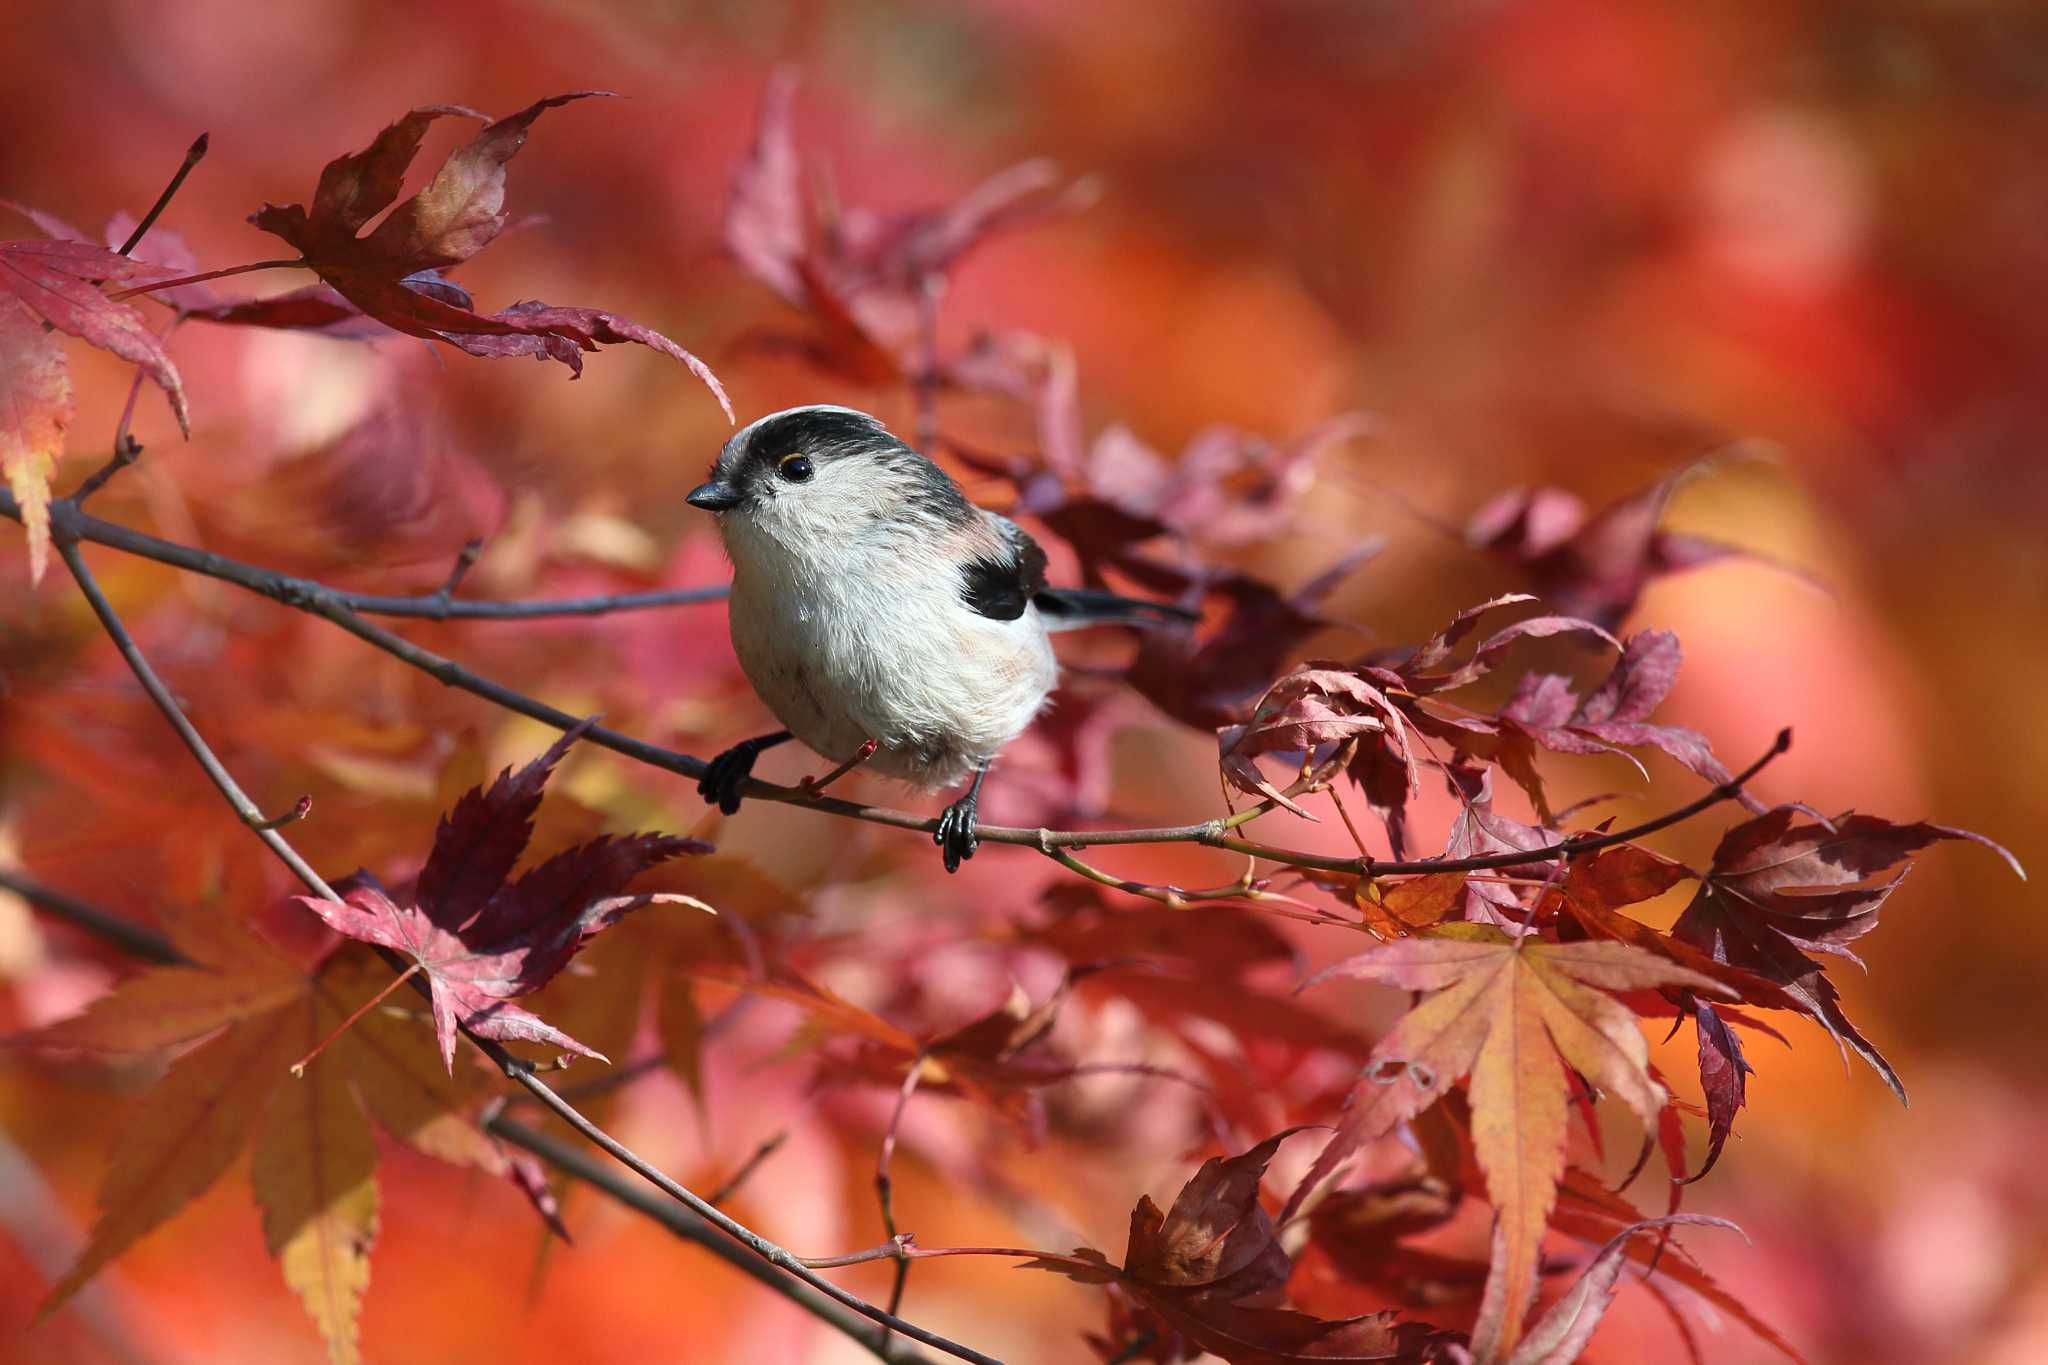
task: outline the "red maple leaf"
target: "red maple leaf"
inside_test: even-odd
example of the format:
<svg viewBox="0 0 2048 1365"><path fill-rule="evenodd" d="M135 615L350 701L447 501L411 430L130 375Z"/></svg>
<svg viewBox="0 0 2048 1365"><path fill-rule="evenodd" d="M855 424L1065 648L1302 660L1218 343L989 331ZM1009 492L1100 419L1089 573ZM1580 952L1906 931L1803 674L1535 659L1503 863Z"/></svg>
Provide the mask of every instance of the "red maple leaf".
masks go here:
<svg viewBox="0 0 2048 1365"><path fill-rule="evenodd" d="M1644 489L1593 513L1575 493L1557 487L1517 488L1494 497L1473 514L1463 530L1467 542L1490 551L1523 571L1538 594L1562 611L1585 616L1613 629L1627 617L1650 581L1731 558L1744 557L1775 565L1766 555L1658 525L1673 492L1689 476L1707 466L1703 460L1687 466Z"/></svg>
<svg viewBox="0 0 2048 1365"><path fill-rule="evenodd" d="M366 150L336 158L323 169L310 210L301 204L267 205L251 216L251 223L288 241L339 296L372 319L411 335L443 341L482 357L523 356L559 360L580 376L582 353L602 345L636 341L678 359L709 387L730 419L733 409L716 377L704 363L658 331L606 311L523 301L498 314L476 313L468 294L432 273L471 259L505 228L509 216L504 207L506 164L521 150L534 119L551 107L608 92L580 91L544 99L492 123L447 158L431 182L364 235L363 226L395 201L402 179L430 125L442 116L486 117L457 106L420 106L383 130ZM316 297L294 300L312 315L326 320L330 301ZM271 314L260 312L250 317L219 317L220 321L269 321Z"/></svg>
<svg viewBox="0 0 2048 1365"><path fill-rule="evenodd" d="M101 288L108 283L133 285L161 280L172 274L160 266L125 256L83 240L27 240L0 242L0 290L13 295L36 316L56 328L140 366L165 393L182 432L189 434L189 418L181 379L158 336L135 305L110 298ZM8 204L53 237L74 231L59 220L19 205Z"/></svg>
<svg viewBox="0 0 2048 1365"><path fill-rule="evenodd" d="M816 321L820 333L797 344L811 359L864 382L885 383L923 366L912 356L928 294L961 257L994 234L1077 208L1093 198L1094 187L1086 181L1065 184L1057 167L1048 160L1033 159L998 172L952 204L892 215L852 206L828 213L806 193L791 121L796 79L785 71L773 79L764 91L756 139L749 157L735 175L723 223L727 249L745 270Z"/></svg>
<svg viewBox="0 0 2048 1365"><path fill-rule="evenodd" d="M297 897L338 933L410 955L430 984L434 1025L444 1062L451 1068L457 1029L505 1041L530 1041L602 1059L596 1052L508 1001L544 987L589 939L631 911L658 901L702 906L688 897L663 894L621 895L624 886L644 869L680 854L710 852L710 845L686 838L647 834L601 838L564 851L513 880L507 880L530 839L545 780L584 727L577 727L516 773L507 768L489 788L470 789L439 824L433 848L407 904L401 904L368 874L358 874L339 901Z"/></svg>

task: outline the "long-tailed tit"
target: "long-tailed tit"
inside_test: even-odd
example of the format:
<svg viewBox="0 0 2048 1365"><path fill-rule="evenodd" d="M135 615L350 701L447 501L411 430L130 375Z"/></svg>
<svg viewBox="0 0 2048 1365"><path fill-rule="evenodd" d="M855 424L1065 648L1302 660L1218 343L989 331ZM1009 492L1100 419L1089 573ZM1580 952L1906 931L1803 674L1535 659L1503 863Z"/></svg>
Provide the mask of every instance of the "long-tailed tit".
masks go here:
<svg viewBox="0 0 2048 1365"><path fill-rule="evenodd" d="M735 571L728 613L735 651L753 687L787 729L738 743L714 759L699 784L699 793L728 813L738 810L740 786L760 752L795 737L832 762L849 762L873 739L872 768L927 790L972 782L942 816L934 837L950 872L976 851L976 803L993 758L1044 708L1058 674L1047 632L1107 622L1156 625L1193 620L1191 612L1094 590L1048 587L1045 552L1012 521L972 505L949 476L867 414L839 406L805 406L769 415L742 429L723 447L706 482L688 495L690 505L713 512Z"/></svg>

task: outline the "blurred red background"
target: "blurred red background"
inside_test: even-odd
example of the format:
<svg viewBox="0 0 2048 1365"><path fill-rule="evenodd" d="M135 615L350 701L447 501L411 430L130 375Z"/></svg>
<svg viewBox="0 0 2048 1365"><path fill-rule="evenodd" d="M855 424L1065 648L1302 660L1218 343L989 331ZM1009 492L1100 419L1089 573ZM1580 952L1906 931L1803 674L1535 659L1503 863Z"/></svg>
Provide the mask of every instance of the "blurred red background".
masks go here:
<svg viewBox="0 0 2048 1365"><path fill-rule="evenodd" d="M902 208L947 199L1020 158L1046 154L1103 185L1095 208L986 246L958 273L944 308L949 339L996 324L1042 332L1072 347L1090 431L1119 420L1164 451L1215 420L1284 436L1346 409L1374 414L1378 434L1323 456L1302 532L1249 562L1289 586L1371 536L1387 542L1331 608L1386 641L1411 640L1515 580L1441 531L1503 486L1560 483L1599 506L1704 453L1727 457L1678 492L1669 520L1796 567L1828 586L1744 561L1653 585L1629 622L1677 629L1689 660L1670 709L1739 766L1789 723L1797 746L1760 781L1762 795L1980 829L2043 869L2048 730L2035 707L2048 659L2048 312L2048 12L2019 0L1682 6L1577 0L1421 5L1201 0L595 4L14 0L0 63L0 193L88 225L146 206L197 131L213 148L166 218L209 267L277 254L242 218L262 202L304 199L320 166L414 104L456 102L503 114L551 92L600 86L631 97L551 113L511 171L513 209L544 214L462 272L492 307L532 295L618 309L667 332L717 367L744 419L794 402L847 401L909 426L904 392L855 388L750 342L789 315L721 253L718 218L772 69L797 67L801 144L846 200ZM1910 1111L1800 1021L1790 1051L1763 1044L1736 1142L1688 1206L1742 1222L1754 1245L1699 1239L1701 1257L1816 1362L2048 1359L2048 1092L2041 1062L2048 942L2039 896L1973 848L1930 855L1840 980L1851 1010L1915 1092ZM99 513L311 572L417 560L374 581L432 587L469 534L493 532L476 584L511 596L627 576L713 582L723 563L682 499L726 431L701 389L652 354L600 355L582 380L444 354L192 326L176 340L196 419L187 445L148 395L137 427L152 453ZM578 1243L542 1256L517 1197L394 1152L364 1332L372 1361L856 1360L857 1351L657 1229L585 1195L571 1205ZM80 1309L28 1326L57 1252L0 1223L0 1354L26 1362L105 1359L97 1313L156 1360L316 1360L319 1344L271 1266L238 1177L116 1264ZM1004 1177L1064 1211L1066 1227L1021 1229L1002 1197L969 1188L941 1105L900 1180L921 1241L1120 1245L1124 1208L1185 1178L1174 1143L1083 1166L1063 1144L1003 1154ZM712 607L669 624L563 623L489 646L524 689L575 706L577 651L615 648L652 724L705 753L756 723ZM769 809L735 820L722 839L885 943L917 940L1042 868L991 853L949 885L869 873L894 835ZM93 712L112 670L0 725L0 836L50 881L143 912L158 893L151 861L63 841L90 796L24 738ZM40 1177L0 1169L0 1204L45 1181L75 1236L134 1078L0 1058L0 1121ZM872 1241L868 1162L887 1097L862 1095L799 1127L744 1211L788 1244L838 1248ZM1031 1360L1071 1360L1098 1301L1067 1282L958 1260L920 1267L908 1304L917 1320ZM708 1126L665 1078L629 1093L617 1115L627 1138L685 1178L712 1184L787 1116L799 1073L744 1069L713 1049ZM20 1024L74 1008L108 981L107 957L0 899L0 961ZM1137 821L1209 814L1209 740L1147 722L1115 748L1114 806ZM235 603L241 650L291 649L306 715L354 712L385 673L324 627ZM4 545L0 664L33 678L35 642L86 631L61 582L31 590ZM200 824L227 823L143 714L135 726L95 736ZM334 737L327 774L383 744L380 797L407 791L428 820L438 754L399 734ZM128 379L112 358L73 347L81 410L66 481L95 463ZM1653 1304L1624 1294L1593 1359L1671 1359L1675 1340ZM430 414L403 457L329 449L336 434L387 399ZM460 701L436 701L439 724L476 735L493 763L535 751L537 733ZM996 967L966 947L929 969L967 1016L991 1003ZM109 583L133 601L219 596L144 566L108 563ZM641 791L640 818L689 830L702 806L677 783ZM1030 435L1021 416L963 404L950 425L1014 447ZM1705 1340L1713 1362L1774 1359L1735 1325ZM245 763L301 739L277 721L233 737ZM1116 861L1136 876L1218 866L1186 851ZM175 660L221 647L188 631L152 642ZM345 861L348 833L312 822L307 841ZM1661 769L1643 810L1694 790ZM229 828L224 877L261 857ZM1683 856L1712 847L1706 827L1664 841ZM1343 850L1341 829L1291 840Z"/></svg>

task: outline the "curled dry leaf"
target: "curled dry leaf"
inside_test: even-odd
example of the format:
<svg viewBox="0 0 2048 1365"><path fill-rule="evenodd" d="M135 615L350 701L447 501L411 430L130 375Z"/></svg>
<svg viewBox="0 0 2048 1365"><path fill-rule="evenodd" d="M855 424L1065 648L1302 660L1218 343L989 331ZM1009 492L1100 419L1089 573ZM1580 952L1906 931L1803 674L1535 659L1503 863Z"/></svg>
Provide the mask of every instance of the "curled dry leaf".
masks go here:
<svg viewBox="0 0 2048 1365"><path fill-rule="evenodd" d="M1579 1358L1618 1291L1620 1277L1625 1267L1627 1242L1642 1233L1680 1226L1713 1226L1741 1232L1736 1225L1724 1219L1701 1215L1678 1214L1642 1221L1621 1231L1598 1252L1569 1290L1537 1322L1508 1359L1510 1365L1570 1365Z"/></svg>
<svg viewBox="0 0 2048 1365"><path fill-rule="evenodd" d="M1248 722L1218 730L1220 761L1224 777L1239 790L1270 799L1303 818L1315 818L1267 780L1254 760L1265 753L1301 753L1307 759L1323 747L1385 732L1414 781L1414 761L1408 745L1407 728L1400 711L1379 688L1356 673L1331 663L1310 663L1275 683L1261 698Z"/></svg>
<svg viewBox="0 0 2048 1365"><path fill-rule="evenodd" d="M1782 805L1729 830L1718 845L1711 870L1671 933L1673 938L1700 950L1715 961L1758 975L1783 990L1789 1006L1809 1015L1874 1068L1903 1103L1907 1097L1902 1082L1880 1052L1849 1022L1835 987L1811 952L1857 960L1847 945L1876 927L1878 912L1910 871L1910 855L1938 841L1967 840L1988 846L2023 877L2024 872L2010 853L1980 834L1928 823L1896 823L1874 816L1850 814L1829 822L1806 818L1798 808Z"/></svg>
<svg viewBox="0 0 2048 1365"><path fill-rule="evenodd" d="M364 315L402 333L444 341L482 357L521 355L560 361L580 376L581 353L624 341L647 345L680 361L709 388L730 420L732 405L709 367L658 331L598 309L553 307L529 300L496 314L474 312L469 297L432 274L470 259L502 233L510 217L504 207L506 166L524 144L533 123L547 109L609 92L581 91L543 99L512 115L488 123L473 139L450 154L426 188L397 206L367 235L362 228L396 200L403 177L433 121L449 116L483 119L476 111L454 106L423 106L390 125L365 150L332 160L321 174L310 210L301 204L266 205L250 217L252 224L289 242L335 293ZM275 326L285 317L329 321L327 297L303 292L291 300L213 316L213 320Z"/></svg>
<svg viewBox="0 0 2048 1365"><path fill-rule="evenodd" d="M1271 1304L1288 1277L1291 1263L1259 1198L1260 1182L1279 1145L1300 1129L1287 1129L1234 1157L1209 1159L1186 1184L1164 1214L1147 1196L1133 1210L1124 1263L1120 1268L1091 1247L1065 1255L1046 1254L1026 1264L1089 1284L1112 1284L1133 1298L1193 1351L1208 1351L1235 1365L1269 1365L1297 1361L1346 1361L1425 1362L1439 1359L1451 1337L1423 1323L1400 1323L1391 1312L1331 1321Z"/></svg>

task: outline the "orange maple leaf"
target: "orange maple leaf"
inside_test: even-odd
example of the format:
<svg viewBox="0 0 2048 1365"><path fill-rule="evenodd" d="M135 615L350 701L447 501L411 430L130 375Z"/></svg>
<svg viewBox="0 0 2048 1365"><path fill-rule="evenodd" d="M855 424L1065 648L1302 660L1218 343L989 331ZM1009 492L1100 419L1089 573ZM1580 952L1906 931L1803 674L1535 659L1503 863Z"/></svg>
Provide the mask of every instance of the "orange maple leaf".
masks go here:
<svg viewBox="0 0 2048 1365"><path fill-rule="evenodd" d="M374 1012L359 1021L294 1080L289 1065L336 1029L354 1005L391 979L388 966L351 949L310 967L291 961L226 915L187 915L166 926L190 965L149 968L79 1014L28 1037L30 1044L118 1054L146 1053L203 1040L176 1060L123 1131L97 1193L100 1214L80 1259L52 1289L39 1311L52 1312L117 1256L211 1187L253 1140L251 1174L268 1246L339 1365L359 1359L357 1321L377 1228L376 1146L364 1111L389 1133L431 1156L505 1176L513 1162L469 1117L483 1097L475 1073L444 1071L427 1027L403 1016Z"/></svg>
<svg viewBox="0 0 2048 1365"><path fill-rule="evenodd" d="M1475 1361L1501 1360L1513 1349L1538 1286L1541 1244L1564 1167L1569 1067L1628 1106L1650 1127L1667 1096L1648 1073L1648 1048L1635 1015L1605 992L1677 985L1732 996L1726 985L1630 945L1613 942L1550 943L1509 937L1490 926L1454 923L1420 937L1386 945L1328 968L1310 983L1338 975L1377 981L1426 994L1375 1046L1344 1120L1283 1212L1283 1220L1355 1151L1435 1102L1458 1078L1467 1076L1475 1150L1496 1214L1492 1264L1473 1339Z"/></svg>

